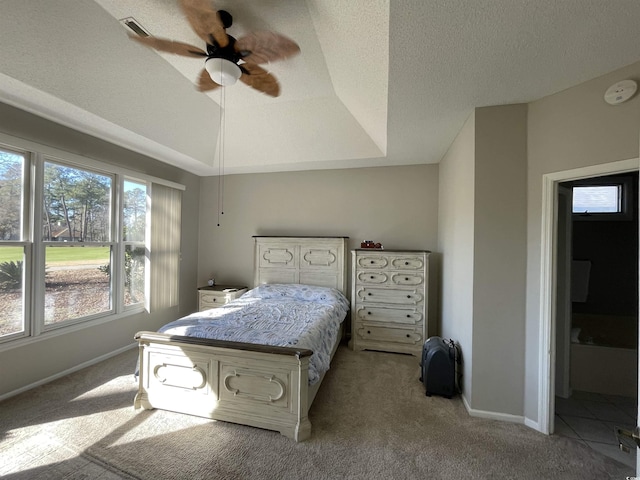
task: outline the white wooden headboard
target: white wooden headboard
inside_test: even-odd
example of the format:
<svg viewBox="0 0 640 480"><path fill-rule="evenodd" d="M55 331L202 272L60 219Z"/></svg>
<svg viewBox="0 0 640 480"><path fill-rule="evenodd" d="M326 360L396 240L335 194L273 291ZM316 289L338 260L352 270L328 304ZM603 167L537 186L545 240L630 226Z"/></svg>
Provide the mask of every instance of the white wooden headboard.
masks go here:
<svg viewBox="0 0 640 480"><path fill-rule="evenodd" d="M255 236L254 279L254 286L277 283L294 283L333 287L347 295L346 257L348 237L289 237Z"/></svg>

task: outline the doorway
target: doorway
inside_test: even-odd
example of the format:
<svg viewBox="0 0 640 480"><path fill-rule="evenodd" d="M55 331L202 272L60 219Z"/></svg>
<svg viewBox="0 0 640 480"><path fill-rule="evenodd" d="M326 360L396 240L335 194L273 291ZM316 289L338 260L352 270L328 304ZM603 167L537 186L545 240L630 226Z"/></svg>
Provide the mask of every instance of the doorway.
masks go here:
<svg viewBox="0 0 640 480"><path fill-rule="evenodd" d="M557 195L559 184L563 182L598 176L638 171L640 166L638 158L586 167L573 170L550 173L542 176L542 218L540 264L540 313L538 355L538 421L529 424L544 434L553 433L554 426L555 404L556 307L557 227L557 210L558 206Z"/></svg>
<svg viewBox="0 0 640 480"><path fill-rule="evenodd" d="M556 267L555 342L555 391L551 432L580 440L596 450L635 468L635 447L625 454L619 449L614 431L618 427L630 430L636 425L638 364L638 171L611 175L584 178L557 183Z"/></svg>

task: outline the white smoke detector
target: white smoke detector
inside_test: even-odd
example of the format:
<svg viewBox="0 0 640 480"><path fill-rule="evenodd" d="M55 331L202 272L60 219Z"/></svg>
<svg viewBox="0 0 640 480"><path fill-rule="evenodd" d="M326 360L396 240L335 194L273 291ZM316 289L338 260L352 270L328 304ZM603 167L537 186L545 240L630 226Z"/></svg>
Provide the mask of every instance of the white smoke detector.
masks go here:
<svg viewBox="0 0 640 480"><path fill-rule="evenodd" d="M611 105L617 105L625 102L633 97L637 90L637 83L633 80L624 80L609 87L605 93L604 98L607 103Z"/></svg>

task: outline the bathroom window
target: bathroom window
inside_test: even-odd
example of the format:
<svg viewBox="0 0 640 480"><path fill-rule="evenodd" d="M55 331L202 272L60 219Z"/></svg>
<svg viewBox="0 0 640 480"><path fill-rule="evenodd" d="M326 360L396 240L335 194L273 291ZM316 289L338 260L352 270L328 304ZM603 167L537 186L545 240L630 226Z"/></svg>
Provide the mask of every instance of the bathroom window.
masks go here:
<svg viewBox="0 0 640 480"><path fill-rule="evenodd" d="M572 211L575 220L631 220L632 214L631 190L632 186L630 179L626 178L619 178L615 180L601 178L599 179L592 179L584 184L576 182L572 185Z"/></svg>

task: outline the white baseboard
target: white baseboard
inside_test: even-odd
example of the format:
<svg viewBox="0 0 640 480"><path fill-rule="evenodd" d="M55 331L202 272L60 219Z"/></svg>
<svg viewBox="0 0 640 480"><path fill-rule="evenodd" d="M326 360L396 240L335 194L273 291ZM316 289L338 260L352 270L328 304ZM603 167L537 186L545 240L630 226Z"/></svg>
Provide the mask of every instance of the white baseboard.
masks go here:
<svg viewBox="0 0 640 480"><path fill-rule="evenodd" d="M50 382L85 368L93 365L131 349L139 347L137 343L133 343L131 344L116 350L82 363L64 371L58 373L37 381L13 391L7 393L0 396L0 401L1 401Z"/></svg>
<svg viewBox="0 0 640 480"><path fill-rule="evenodd" d="M465 396L463 394L462 397L463 403L466 409L470 416L476 417L496 420L509 422L514 423L525 424L525 418L524 416L495 412L473 409L470 406Z"/></svg>

